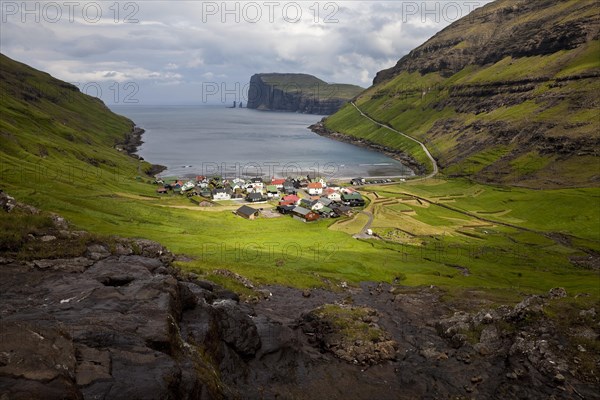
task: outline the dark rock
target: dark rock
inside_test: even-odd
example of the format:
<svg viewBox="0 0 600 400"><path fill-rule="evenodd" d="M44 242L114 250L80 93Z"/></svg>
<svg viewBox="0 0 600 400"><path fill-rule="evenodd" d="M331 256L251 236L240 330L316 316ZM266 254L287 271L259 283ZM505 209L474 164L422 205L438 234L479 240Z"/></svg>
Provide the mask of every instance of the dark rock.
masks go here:
<svg viewBox="0 0 600 400"><path fill-rule="evenodd" d="M554 299L562 298L567 297L567 293L565 289L560 287L558 288L552 288L548 293L549 298Z"/></svg>
<svg viewBox="0 0 600 400"><path fill-rule="evenodd" d="M223 340L230 345L239 353L245 356L250 356L254 355L261 345L256 326L248 315L240 310L237 304L231 300L220 300L212 304L218 312L218 322L222 335Z"/></svg>

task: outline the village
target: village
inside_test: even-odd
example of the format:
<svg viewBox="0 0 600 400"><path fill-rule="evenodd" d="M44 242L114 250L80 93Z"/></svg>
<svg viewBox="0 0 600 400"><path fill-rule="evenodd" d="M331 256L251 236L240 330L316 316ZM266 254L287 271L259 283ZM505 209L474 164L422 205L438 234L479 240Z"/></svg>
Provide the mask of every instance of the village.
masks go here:
<svg viewBox="0 0 600 400"><path fill-rule="evenodd" d="M233 201L241 205L233 212L242 218L254 221L261 213L273 216L288 215L297 220L304 222L312 222L325 218L338 218L342 216L351 216L354 208L365 206L365 200L359 192L350 186L343 186L333 182L327 182L321 178L276 178L266 179L259 177L247 179L238 178L226 179L217 176L211 177L201 175L186 181L177 179L165 183L161 178L154 182L160 186L156 191L159 195L178 194L186 196L195 204L202 207L209 207ZM365 182L360 178L355 178L349 183ZM264 203L271 210L265 210Z"/></svg>

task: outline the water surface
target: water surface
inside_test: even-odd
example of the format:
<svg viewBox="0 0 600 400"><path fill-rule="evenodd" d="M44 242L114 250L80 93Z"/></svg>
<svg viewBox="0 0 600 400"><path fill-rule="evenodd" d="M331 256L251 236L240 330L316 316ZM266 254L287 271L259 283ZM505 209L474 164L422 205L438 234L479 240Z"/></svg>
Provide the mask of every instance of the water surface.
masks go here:
<svg viewBox="0 0 600 400"><path fill-rule="evenodd" d="M144 143L138 150L138 154L151 163L164 165L168 168L162 175L177 175L218 174L228 176L254 176L259 175L285 177L310 174L334 178L362 176L386 176L411 175L412 171L398 161L374 151L322 137L310 131L307 127L320 120L323 116L278 112L266 112L248 109L231 109L220 106L124 106L110 106L115 112L126 116L146 130L143 136Z"/></svg>

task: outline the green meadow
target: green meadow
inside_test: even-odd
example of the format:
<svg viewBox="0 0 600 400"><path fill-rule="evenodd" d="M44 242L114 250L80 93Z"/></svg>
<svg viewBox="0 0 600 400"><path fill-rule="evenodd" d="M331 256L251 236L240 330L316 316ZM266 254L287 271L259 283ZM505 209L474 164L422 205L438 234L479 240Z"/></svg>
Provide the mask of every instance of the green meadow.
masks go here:
<svg viewBox="0 0 600 400"><path fill-rule="evenodd" d="M598 293L599 272L575 266L570 259L600 251L598 189L575 189L538 191L481 185L464 180L433 180L368 188L366 193L377 193L378 199L369 206L375 217L372 228L382 239L356 240L351 235L360 232L367 218L359 213L355 219L323 220L313 223L303 223L286 216L249 221L234 215L230 206L204 208L196 206L181 195L155 196L155 186L148 182L140 182L132 176L121 176L110 183L97 180L87 184L77 179L69 184L44 183L32 188L3 182L5 190L20 199L43 209L63 215L77 227L97 234L146 238L158 241L175 253L188 256L177 264L182 268L204 275L240 290L237 284L213 275L215 269L230 269L260 284L280 284L297 287L336 287L342 280L351 284L363 281L398 281L408 286L437 285L452 291L473 288L497 289L509 293L540 293L558 285L571 292Z"/></svg>
<svg viewBox="0 0 600 400"><path fill-rule="evenodd" d="M118 151L116 146L133 125L131 121L111 113L102 103L43 73L0 55L0 71L8 84L0 86L0 188L17 199L44 211L61 214L77 229L86 230L105 241L114 235L158 241L180 257L176 265L222 283L238 291L246 291L241 285L214 273L217 269L227 269L240 274L259 284L279 284L297 287L338 287L343 282L354 284L363 281L395 281L407 286L438 285L459 296L466 290L475 288L501 294L502 298L518 297L523 293L540 293L558 285L572 293L599 293L598 269L590 269L575 263L600 253L600 189L535 190L478 184L467 180L440 178L361 189L370 200L367 209L374 214L372 229L381 239L358 240L352 236L361 231L368 218L362 213L350 218L303 223L286 216L249 221L234 215L232 203L206 208L198 207L181 195L158 196L151 178L144 174L151 165ZM49 225L48 215L30 216L18 214L2 214L0 248L26 258L33 258L39 250L25 244L29 234ZM75 254L77 249L59 249L42 253L51 256Z"/></svg>

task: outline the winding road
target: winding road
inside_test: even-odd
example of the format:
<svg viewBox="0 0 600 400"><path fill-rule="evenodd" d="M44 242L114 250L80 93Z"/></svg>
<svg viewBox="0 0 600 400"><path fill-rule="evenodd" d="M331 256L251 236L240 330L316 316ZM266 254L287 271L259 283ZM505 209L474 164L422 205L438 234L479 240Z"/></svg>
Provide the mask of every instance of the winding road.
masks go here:
<svg viewBox="0 0 600 400"><path fill-rule="evenodd" d="M389 126L385 124L379 122L375 120L358 108L358 107L354 102L350 102L355 109L359 112L362 117L366 118L375 124L398 134L419 144L429 159L432 165L432 172L425 176L415 179L416 180L423 180L431 178L437 175L439 171L438 165L436 161L431 154L429 150L424 143L412 137Z"/></svg>
<svg viewBox="0 0 600 400"><path fill-rule="evenodd" d="M375 124L384 128L385 128L419 144L429 159L432 165L432 172L425 176L410 180L413 181L424 180L429 179L435 176L439 173L439 168L437 163L424 143L385 124L378 122L362 111L353 101L349 103L359 112L362 117L366 118ZM366 233L373 221L374 217L371 212L363 210L360 213L367 215L369 219L359 234L354 235L355 238L374 238ZM397 184L393 182L389 184Z"/></svg>

